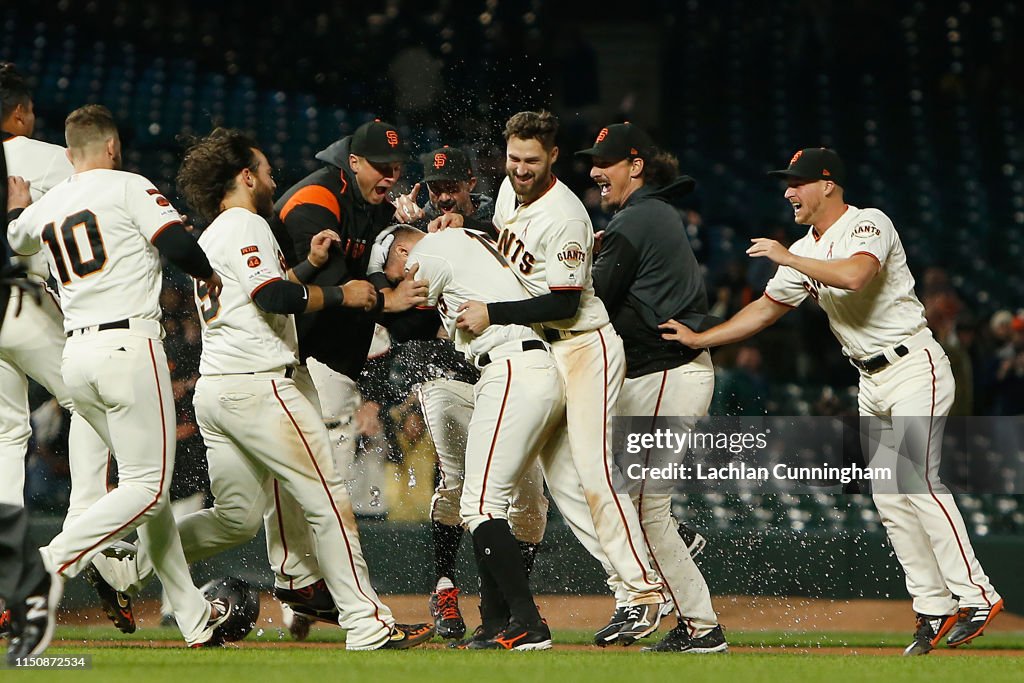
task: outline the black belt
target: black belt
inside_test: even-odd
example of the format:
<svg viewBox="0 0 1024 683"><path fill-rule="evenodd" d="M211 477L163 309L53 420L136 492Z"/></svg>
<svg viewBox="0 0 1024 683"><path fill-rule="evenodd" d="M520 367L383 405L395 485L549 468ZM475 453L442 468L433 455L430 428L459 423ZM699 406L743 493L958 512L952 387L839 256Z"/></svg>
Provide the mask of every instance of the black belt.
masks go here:
<svg viewBox="0 0 1024 683"><path fill-rule="evenodd" d="M97 331L103 331L113 329L129 329L130 325L128 318L121 320L108 323L103 323L96 326ZM74 330L67 332L66 336L71 337L77 330ZM84 328L79 329L89 329L93 326L88 326Z"/></svg>
<svg viewBox="0 0 1024 683"><path fill-rule="evenodd" d="M547 348L545 344L538 340L526 340L521 343L522 351L537 350L544 350ZM489 353L485 353L480 355L477 362L478 367L482 368L492 362Z"/></svg>
<svg viewBox="0 0 1024 683"><path fill-rule="evenodd" d="M883 353L862 361L851 358L850 361L854 366L861 370L869 373L873 373L890 365L890 362ZM901 358L909 354L909 351L905 345L899 345L892 350Z"/></svg>
<svg viewBox="0 0 1024 683"><path fill-rule="evenodd" d="M570 338L579 334L581 334L585 331L569 330L560 330L548 328L544 328L544 335L546 340L551 343ZM564 337L560 335L568 333L569 337Z"/></svg>
<svg viewBox="0 0 1024 683"><path fill-rule="evenodd" d="M295 366L289 366L285 368L284 378L290 379L294 376ZM250 374L252 375L261 374L266 371L252 371L254 372L239 373L242 374Z"/></svg>

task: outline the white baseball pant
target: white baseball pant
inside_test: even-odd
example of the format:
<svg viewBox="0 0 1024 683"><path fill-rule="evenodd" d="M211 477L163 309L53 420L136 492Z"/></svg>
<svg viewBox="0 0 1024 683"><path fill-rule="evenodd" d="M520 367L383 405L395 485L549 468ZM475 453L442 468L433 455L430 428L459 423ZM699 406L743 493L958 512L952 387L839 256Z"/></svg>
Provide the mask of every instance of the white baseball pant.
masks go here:
<svg viewBox="0 0 1024 683"><path fill-rule="evenodd" d="M62 374L77 411L90 423L116 457L119 484L79 513L41 552L48 570L72 578L108 545L138 528L140 544L152 559L185 640L190 645L201 636L210 614L210 606L192 582L168 501L176 444L176 424L169 369L160 339L163 330L157 321L131 320L129 329L87 330L69 337L63 351ZM106 467L106 452L102 453L102 468L98 463L89 469L95 472Z"/></svg>
<svg viewBox="0 0 1024 683"><path fill-rule="evenodd" d="M461 525L460 501L462 497L466 451L470 422L474 413L474 385L454 379L436 379L419 385L417 392L426 427L437 452L440 478L431 501L431 520L450 526ZM544 493L543 473L539 461L534 461L524 472L508 504L507 516L513 535L521 542L536 544L543 540L547 522L548 500Z"/></svg>
<svg viewBox="0 0 1024 683"><path fill-rule="evenodd" d="M565 402L562 381L550 352L546 349L522 350L522 341L504 343L489 352L491 362L482 368L481 376L474 388L474 408L468 432L465 454L465 475L459 513L471 533L482 523L492 519L510 519L509 508L523 475L534 465L539 448L562 421Z"/></svg>
<svg viewBox="0 0 1024 683"><path fill-rule="evenodd" d="M701 637L718 624L707 583L678 532L678 524L671 512L671 495L645 495L642 482L636 503L638 508L644 540L655 568L662 577L667 595L674 601L677 613L692 637ZM621 416L649 416L653 419L661 416L681 417L680 426L687 429L692 428L697 418L706 415L714 393L714 372L709 352L705 351L694 360L678 367L625 380L615 412ZM617 604L626 605L627 595L616 575L608 580L615 590ZM644 462L645 466L659 467L670 463Z"/></svg>
<svg viewBox="0 0 1024 683"><path fill-rule="evenodd" d="M68 518L72 519L107 491L96 478L105 475L105 463L98 469L108 453L106 445L95 431L75 410L61 374L61 358L66 339L61 311L49 292L44 292L38 304L33 298L16 291L11 293L0 334L0 480L5 484L0 489L0 503L20 507L24 506L25 459L31 434L27 376L31 377L53 395L62 406L70 411L69 457L73 483Z"/></svg>
<svg viewBox="0 0 1024 683"><path fill-rule="evenodd" d="M627 604L632 605L663 602L662 583L649 562L637 511L628 494L616 492L615 479L620 478L611 452L610 417L614 413L625 373L625 359L621 338L608 323L601 329L580 333L552 343L553 353L565 386L566 400L566 421L542 449L541 460L549 492L566 522L589 552L600 561L609 575L613 573L620 578L627 595Z"/></svg>
<svg viewBox="0 0 1024 683"><path fill-rule="evenodd" d="M959 607L990 607L1001 600L976 558L964 521L953 497L938 479L944 423L953 402L955 384L949 361L941 347L928 333L925 340L912 338L906 342L911 353L873 374L861 372L859 386L859 412L866 417L870 467L894 467L900 485L913 487L914 493L901 493L883 481L873 481L873 499L906 577L906 584L916 612L935 616L953 614ZM922 476L914 487L915 468Z"/></svg>
<svg viewBox="0 0 1024 683"><path fill-rule="evenodd" d="M360 545L357 526L343 482L336 469L326 428L318 411L283 372L202 376L196 386L194 401L198 423L208 450L211 477L228 472L242 489L266 491L272 478L301 505L304 515L315 536L316 554L324 579L340 612L339 625L348 631L346 642L347 649L376 649L388 639L395 619L373 589Z"/></svg>

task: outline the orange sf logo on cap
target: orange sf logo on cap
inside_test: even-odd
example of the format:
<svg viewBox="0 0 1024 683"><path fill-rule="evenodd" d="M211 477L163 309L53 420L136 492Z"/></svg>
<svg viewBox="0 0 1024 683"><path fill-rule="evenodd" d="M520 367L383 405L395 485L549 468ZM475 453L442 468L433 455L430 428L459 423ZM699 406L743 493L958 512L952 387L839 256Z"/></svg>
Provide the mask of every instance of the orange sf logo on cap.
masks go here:
<svg viewBox="0 0 1024 683"><path fill-rule="evenodd" d="M801 156L802 156L803 150L800 150L795 153L791 159L789 163L790 166L794 165Z"/></svg>
<svg viewBox="0 0 1024 683"><path fill-rule="evenodd" d="M437 153L434 157L434 167L438 169L442 168L446 163L446 155L443 153Z"/></svg>
<svg viewBox="0 0 1024 683"><path fill-rule="evenodd" d="M396 147L399 143L399 139L396 131L388 130L386 133L386 137L388 142L392 147Z"/></svg>
<svg viewBox="0 0 1024 683"><path fill-rule="evenodd" d="M608 128L602 128L596 138L595 143L599 143L605 139L608 133Z"/></svg>

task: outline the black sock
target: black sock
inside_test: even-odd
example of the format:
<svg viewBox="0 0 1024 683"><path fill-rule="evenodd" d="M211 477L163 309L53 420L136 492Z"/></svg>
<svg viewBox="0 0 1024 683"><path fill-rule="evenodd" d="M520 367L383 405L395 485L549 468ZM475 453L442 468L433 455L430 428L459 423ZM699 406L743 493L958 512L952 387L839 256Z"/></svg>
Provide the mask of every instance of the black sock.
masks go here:
<svg viewBox="0 0 1024 683"><path fill-rule="evenodd" d="M490 569L490 563L485 560L481 544L477 543L474 535L474 551L480 582L480 601L479 608L482 622L485 627L504 627L511 615L507 604Z"/></svg>
<svg viewBox="0 0 1024 683"><path fill-rule="evenodd" d="M435 571L435 584L442 577L447 577L454 581L455 561L464 531L463 526L450 526L436 521L432 521L431 529L434 547Z"/></svg>
<svg viewBox="0 0 1024 683"><path fill-rule="evenodd" d="M540 619L529 585L529 581L517 543L506 520L502 519L493 519L480 524L473 533L474 545L477 549L477 555L482 561L495 581L507 604L512 617L522 624L529 625L536 624Z"/></svg>
<svg viewBox="0 0 1024 683"><path fill-rule="evenodd" d="M523 566L528 579L530 577L537 555L539 551L540 543L529 543L524 541L518 540L518 544Z"/></svg>

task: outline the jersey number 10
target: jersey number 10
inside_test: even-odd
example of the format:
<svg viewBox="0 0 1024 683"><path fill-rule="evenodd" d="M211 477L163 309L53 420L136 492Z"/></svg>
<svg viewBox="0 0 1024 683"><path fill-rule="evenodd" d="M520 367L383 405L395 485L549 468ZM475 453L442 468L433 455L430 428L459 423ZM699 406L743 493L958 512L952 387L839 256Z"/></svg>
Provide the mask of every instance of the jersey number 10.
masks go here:
<svg viewBox="0 0 1024 683"><path fill-rule="evenodd" d="M64 257L65 250L72 270L78 277L85 277L102 269L107 260L107 256L95 214L87 209L67 216L57 232L54 223L46 224L41 235L42 239L47 245L53 258L57 274L63 284L67 285L71 280ZM83 260L81 251L75 237L74 230L83 225L92 256L89 260Z"/></svg>

